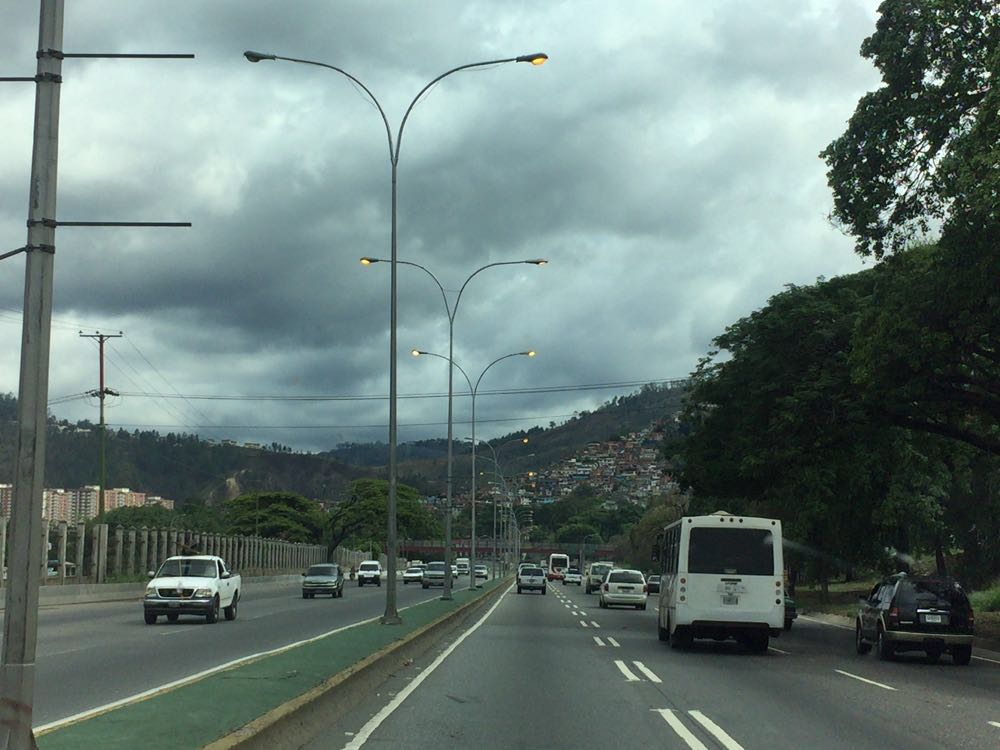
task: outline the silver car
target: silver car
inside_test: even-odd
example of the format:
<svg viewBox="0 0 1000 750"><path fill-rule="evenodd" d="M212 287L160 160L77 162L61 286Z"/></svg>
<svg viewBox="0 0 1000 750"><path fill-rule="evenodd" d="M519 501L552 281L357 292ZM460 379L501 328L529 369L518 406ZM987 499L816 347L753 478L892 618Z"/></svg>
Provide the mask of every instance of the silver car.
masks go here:
<svg viewBox="0 0 1000 750"><path fill-rule="evenodd" d="M608 573L600 587L600 608L607 608L612 605L627 605L634 606L638 609L646 609L647 588L643 575L639 570L619 569L613 569Z"/></svg>

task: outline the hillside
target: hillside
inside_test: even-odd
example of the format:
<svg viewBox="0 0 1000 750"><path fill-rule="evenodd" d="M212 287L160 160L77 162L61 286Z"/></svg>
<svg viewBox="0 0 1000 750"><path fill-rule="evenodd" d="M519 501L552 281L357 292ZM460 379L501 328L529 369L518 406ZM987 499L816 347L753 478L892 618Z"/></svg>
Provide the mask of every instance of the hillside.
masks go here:
<svg viewBox="0 0 1000 750"><path fill-rule="evenodd" d="M141 431L109 430L107 434L107 486L128 487L181 502L194 497L216 502L241 492L257 490L288 490L318 499L336 499L355 478L385 475L387 444L348 444L326 453L310 454L291 453L279 446L259 449L205 442L194 435ZM648 385L636 393L613 399L592 412L582 412L561 425L512 433L491 441L494 446L504 446L499 456L506 475L544 468L570 456L589 442L606 440L658 423L672 424L684 391ZM99 435L96 426L86 421L74 424L50 418L45 481L47 487L71 488L98 482ZM445 493L447 443L442 438L399 445L399 480L429 494ZM0 393L0 483L12 480L16 431L16 398ZM455 443L455 492L467 489L472 479L469 446ZM518 441L526 436L529 440L527 446Z"/></svg>

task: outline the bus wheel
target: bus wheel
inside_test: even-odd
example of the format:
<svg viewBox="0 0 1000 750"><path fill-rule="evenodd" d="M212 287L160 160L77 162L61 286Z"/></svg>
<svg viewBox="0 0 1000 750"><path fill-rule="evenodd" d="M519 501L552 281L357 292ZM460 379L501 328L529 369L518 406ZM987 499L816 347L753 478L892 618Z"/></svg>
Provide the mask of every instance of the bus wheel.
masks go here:
<svg viewBox="0 0 1000 750"><path fill-rule="evenodd" d="M676 627L673 633L669 635L670 643L671 647L675 649L684 649L689 648L692 644L692 639L687 629L683 627Z"/></svg>
<svg viewBox="0 0 1000 750"><path fill-rule="evenodd" d="M669 642L669 631L665 628L660 625L658 618L657 632L658 636L658 640L662 642Z"/></svg>

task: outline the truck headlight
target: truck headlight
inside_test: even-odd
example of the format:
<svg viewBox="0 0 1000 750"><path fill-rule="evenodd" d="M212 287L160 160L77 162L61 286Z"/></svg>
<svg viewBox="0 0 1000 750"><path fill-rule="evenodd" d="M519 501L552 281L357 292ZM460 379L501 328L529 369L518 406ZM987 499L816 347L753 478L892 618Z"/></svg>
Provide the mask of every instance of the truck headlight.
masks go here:
<svg viewBox="0 0 1000 750"><path fill-rule="evenodd" d="M156 588L152 586L146 588L145 597L156 597L158 596Z"/></svg>
<svg viewBox="0 0 1000 750"><path fill-rule="evenodd" d="M209 588L198 588L194 593L194 598L209 598L213 596L213 591Z"/></svg>

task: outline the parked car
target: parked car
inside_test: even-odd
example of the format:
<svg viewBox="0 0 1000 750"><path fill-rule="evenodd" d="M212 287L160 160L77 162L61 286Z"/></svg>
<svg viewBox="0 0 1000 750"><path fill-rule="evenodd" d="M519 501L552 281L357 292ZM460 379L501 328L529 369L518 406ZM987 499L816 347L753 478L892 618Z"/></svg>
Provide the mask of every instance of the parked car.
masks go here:
<svg viewBox="0 0 1000 750"><path fill-rule="evenodd" d="M792 627L793 621L798 618L796 601L786 593L784 599L784 630L789 631Z"/></svg>
<svg viewBox="0 0 1000 750"><path fill-rule="evenodd" d="M303 575L302 586L302 599L312 599L317 594L327 594L334 598L343 597L344 576L340 567L337 563L313 564Z"/></svg>
<svg viewBox="0 0 1000 750"><path fill-rule="evenodd" d="M517 593L520 594L524 591L529 590L539 590L544 596L547 592L547 580L545 572L541 567L525 567L518 572L517 579Z"/></svg>
<svg viewBox="0 0 1000 750"><path fill-rule="evenodd" d="M582 584L582 576L580 570L577 568L568 568L565 573L563 579L563 585L571 584L575 584L579 586Z"/></svg>
<svg viewBox="0 0 1000 750"><path fill-rule="evenodd" d="M488 567L484 564L478 564L474 566L474 570L475 578L480 579L488 580L489 576Z"/></svg>
<svg viewBox="0 0 1000 750"><path fill-rule="evenodd" d="M446 564L442 561L428 563L424 568L421 580L422 588L426 589L433 585L437 585L444 586L445 580Z"/></svg>
<svg viewBox="0 0 1000 750"><path fill-rule="evenodd" d="M368 583L373 583L381 587L381 579L382 571L381 564L377 561L370 560L361 562L358 568L357 575L358 586L360 587Z"/></svg>
<svg viewBox="0 0 1000 750"><path fill-rule="evenodd" d="M420 583L422 579L424 570L426 566L422 564L411 565L405 569L402 575L402 578L404 585L412 582Z"/></svg>
<svg viewBox="0 0 1000 750"><path fill-rule="evenodd" d="M589 594L599 590L608 572L615 568L614 562L599 561L591 563L587 566L585 576L585 593Z"/></svg>
<svg viewBox="0 0 1000 750"><path fill-rule="evenodd" d="M607 608L612 605L630 605L642 610L646 609L646 597L647 593L645 579L640 571L628 569L611 569L600 589L600 607Z"/></svg>
<svg viewBox="0 0 1000 750"><path fill-rule="evenodd" d="M653 574L648 576L646 580L647 590L648 593L660 593L660 574Z"/></svg>
<svg viewBox="0 0 1000 750"><path fill-rule="evenodd" d="M943 577L912 576L901 573L883 580L874 586L866 599L862 599L856 621L856 649L859 654L867 654L874 646L880 659L892 660L898 652L923 651L928 661L933 662L947 651L956 665L968 665L971 659L974 630L974 613L966 594L954 579Z"/></svg>

